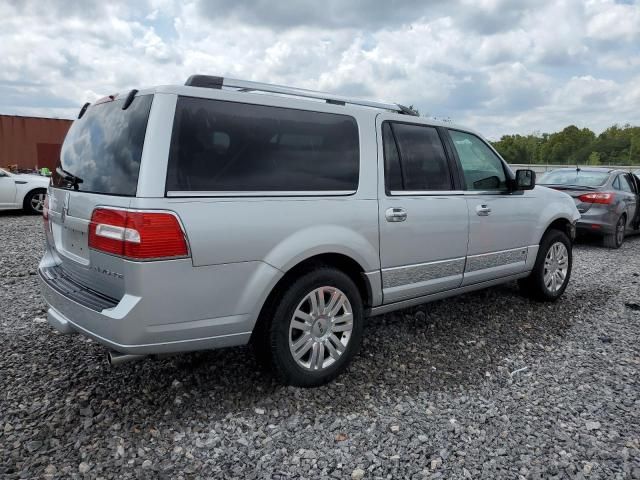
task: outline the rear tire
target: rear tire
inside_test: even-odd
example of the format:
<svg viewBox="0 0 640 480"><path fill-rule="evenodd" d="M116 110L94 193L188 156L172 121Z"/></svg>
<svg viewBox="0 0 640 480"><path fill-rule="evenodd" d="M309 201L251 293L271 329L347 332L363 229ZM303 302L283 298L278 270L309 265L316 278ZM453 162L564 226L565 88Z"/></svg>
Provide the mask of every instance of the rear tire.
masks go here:
<svg viewBox="0 0 640 480"><path fill-rule="evenodd" d="M256 349L259 357L264 357L268 348L272 371L282 383L300 387L315 387L329 382L342 373L348 366L359 349L362 335L363 319L363 303L359 290L351 278L341 271L328 267L321 267L299 277L284 290L279 299L274 302L273 315L270 323L264 323L262 327L262 340L269 343Z"/></svg>
<svg viewBox="0 0 640 480"><path fill-rule="evenodd" d="M572 245L568 236L563 231L552 229L545 233L542 239L533 269L530 276L518 281L521 291L528 297L541 301L551 302L557 300L564 292L570 279L572 267Z"/></svg>
<svg viewBox="0 0 640 480"><path fill-rule="evenodd" d="M23 207L26 213L37 215L42 215L44 206L44 202L46 195L46 189L37 189L30 192L26 195L24 200Z"/></svg>
<svg viewBox="0 0 640 480"><path fill-rule="evenodd" d="M610 234L605 235L603 239L603 243L605 247L613 249L617 249L621 247L624 242L625 238L626 228L626 215L622 214L618 220L615 226L614 232Z"/></svg>

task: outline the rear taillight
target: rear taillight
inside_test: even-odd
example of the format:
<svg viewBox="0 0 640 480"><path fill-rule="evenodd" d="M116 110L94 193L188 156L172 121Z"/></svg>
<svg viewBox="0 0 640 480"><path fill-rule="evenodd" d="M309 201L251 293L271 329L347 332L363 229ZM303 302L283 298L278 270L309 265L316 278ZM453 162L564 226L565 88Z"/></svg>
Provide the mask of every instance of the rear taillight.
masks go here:
<svg viewBox="0 0 640 480"><path fill-rule="evenodd" d="M185 257L189 254L185 234L177 218L173 213L165 212L146 212L101 208L97 208L93 212L89 229L89 247L95 250L136 260L149 260Z"/></svg>
<svg viewBox="0 0 640 480"><path fill-rule="evenodd" d="M45 198L43 204L43 218L45 222L48 222L49 216L49 195L45 195Z"/></svg>
<svg viewBox="0 0 640 480"><path fill-rule="evenodd" d="M48 193L45 197L43 204L43 219L45 230L45 232L49 230L50 230L49 213L49 197Z"/></svg>
<svg viewBox="0 0 640 480"><path fill-rule="evenodd" d="M597 193L589 193L581 195L577 198L582 202L586 203L601 204L611 204L615 197L615 193L605 192L599 192Z"/></svg>

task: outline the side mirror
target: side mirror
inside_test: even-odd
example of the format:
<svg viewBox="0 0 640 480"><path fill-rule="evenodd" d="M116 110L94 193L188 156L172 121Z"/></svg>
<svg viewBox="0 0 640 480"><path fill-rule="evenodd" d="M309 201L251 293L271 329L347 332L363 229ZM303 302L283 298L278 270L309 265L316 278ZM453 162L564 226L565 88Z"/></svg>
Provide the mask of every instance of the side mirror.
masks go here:
<svg viewBox="0 0 640 480"><path fill-rule="evenodd" d="M516 171L516 177L514 183L514 190L518 191L523 190L531 190L535 187L536 179L536 175L535 171L528 169L520 169Z"/></svg>

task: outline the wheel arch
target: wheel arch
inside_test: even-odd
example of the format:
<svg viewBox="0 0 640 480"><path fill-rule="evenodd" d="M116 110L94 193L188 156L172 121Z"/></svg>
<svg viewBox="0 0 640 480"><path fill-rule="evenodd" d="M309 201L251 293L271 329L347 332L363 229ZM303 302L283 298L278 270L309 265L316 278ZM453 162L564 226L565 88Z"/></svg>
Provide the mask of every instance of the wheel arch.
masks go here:
<svg viewBox="0 0 640 480"><path fill-rule="evenodd" d="M544 236L548 231L553 230L557 230L561 231L566 234L573 243L575 235L574 227L572 221L565 217L560 217L553 220L547 227L543 232L540 238L540 242Z"/></svg>
<svg viewBox="0 0 640 480"><path fill-rule="evenodd" d="M362 298L364 309L368 308L375 299L374 287L365 274L365 270L360 263L350 256L342 253L332 252L326 252L308 256L289 268L271 289L261 307L251 336L252 340L263 335L268 325L277 300L282 294L295 280L305 273L317 268L324 267L334 268L344 273L354 281Z"/></svg>
<svg viewBox="0 0 640 480"><path fill-rule="evenodd" d="M34 187L27 190L26 191L23 195L21 203L23 208L26 209L28 208L27 201L31 195L32 194L38 192L47 193L47 188L38 186L39 187Z"/></svg>

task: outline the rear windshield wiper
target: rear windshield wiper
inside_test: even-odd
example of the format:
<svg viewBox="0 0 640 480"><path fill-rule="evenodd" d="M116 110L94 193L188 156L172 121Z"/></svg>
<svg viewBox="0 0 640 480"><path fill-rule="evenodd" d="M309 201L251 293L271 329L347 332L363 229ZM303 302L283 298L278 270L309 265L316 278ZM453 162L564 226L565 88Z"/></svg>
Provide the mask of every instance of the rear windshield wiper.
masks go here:
<svg viewBox="0 0 640 480"><path fill-rule="evenodd" d="M63 169L62 167L58 166L56 169L56 173L59 175L74 188L77 190L79 185L83 182L82 178L78 177Z"/></svg>

